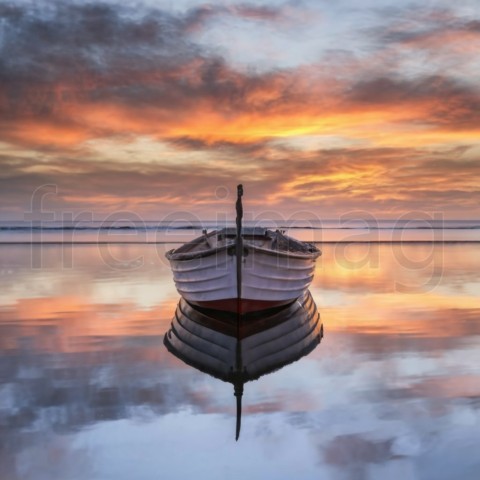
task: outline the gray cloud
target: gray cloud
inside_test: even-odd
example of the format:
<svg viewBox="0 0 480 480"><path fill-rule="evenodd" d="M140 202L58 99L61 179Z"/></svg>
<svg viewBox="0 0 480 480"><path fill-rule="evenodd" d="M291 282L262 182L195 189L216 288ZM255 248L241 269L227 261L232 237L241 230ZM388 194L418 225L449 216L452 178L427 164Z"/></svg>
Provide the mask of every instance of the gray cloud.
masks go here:
<svg viewBox="0 0 480 480"><path fill-rule="evenodd" d="M348 96L353 103L392 106L418 104L424 104L424 115L418 117L418 121L432 124L448 126L453 129L476 127L480 124L480 93L476 88L446 76L438 75L409 80L398 77L377 77L360 81L352 86Z"/></svg>
<svg viewBox="0 0 480 480"><path fill-rule="evenodd" d="M0 17L3 21L2 37L0 45L1 72L0 81L4 93L3 110L9 112L26 109L34 113L52 113L57 103L75 98L98 97L106 87L112 85L112 76L118 76L111 95L119 94L130 73L148 72L155 68L181 64L192 58L198 53L196 48L186 39L182 20L162 11L145 11L141 16L129 7L116 7L106 4L63 4L59 2L52 5L43 4L32 10L8 4L0 11Z"/></svg>
<svg viewBox="0 0 480 480"><path fill-rule="evenodd" d="M392 16L393 20L384 30L377 29L375 33L379 36L380 40L389 44L404 44L417 45L424 48L431 48L438 47L440 42L448 36L461 36L465 34L480 34L480 20L457 15L453 10L427 7L420 9L413 14L411 8L405 9L398 9L396 15Z"/></svg>

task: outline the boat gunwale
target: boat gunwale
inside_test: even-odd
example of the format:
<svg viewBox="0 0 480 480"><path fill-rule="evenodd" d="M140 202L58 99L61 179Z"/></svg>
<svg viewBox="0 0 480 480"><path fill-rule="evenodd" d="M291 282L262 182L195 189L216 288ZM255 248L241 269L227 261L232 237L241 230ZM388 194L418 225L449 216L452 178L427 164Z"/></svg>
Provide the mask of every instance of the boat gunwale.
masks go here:
<svg viewBox="0 0 480 480"><path fill-rule="evenodd" d="M321 256L321 251L314 245L307 242L303 242L292 237L284 236L298 243L308 245L314 251L307 252L280 250L274 250L255 245L249 243L245 236L242 236L244 240L244 250L262 253L268 255L283 258L291 258L295 259L314 260ZM169 250L165 255L169 261L184 261L200 259L215 255L229 249L235 245L235 241L217 247L195 251L178 252L184 245L192 245L199 244L203 237L198 237L176 249ZM222 233L222 230L216 230L207 234L207 237ZM277 233L270 230L266 230L266 232Z"/></svg>

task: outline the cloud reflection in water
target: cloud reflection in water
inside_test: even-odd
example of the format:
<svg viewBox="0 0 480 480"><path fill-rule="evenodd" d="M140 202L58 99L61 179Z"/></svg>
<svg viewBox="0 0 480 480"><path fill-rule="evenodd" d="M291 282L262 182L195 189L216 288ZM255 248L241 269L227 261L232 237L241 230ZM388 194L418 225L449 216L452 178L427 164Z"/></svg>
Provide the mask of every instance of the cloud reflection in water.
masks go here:
<svg viewBox="0 0 480 480"><path fill-rule="evenodd" d="M136 246L132 254L143 254L147 261L140 268L119 270L102 262L93 246L75 246L73 268L63 268L57 254L50 252L41 269L30 268L26 247L2 247L0 331L0 477L18 479L112 478L157 478L160 470L169 478L183 478L190 474L207 474L212 478L239 477L266 478L386 478L419 479L476 478L480 393L478 362L480 321L478 303L480 257L477 244L436 244L431 255L443 262L413 270L402 265L391 245L383 244L374 247L365 259L365 246L351 247L342 268L333 246L326 246L311 289L328 333L321 348L300 361L249 385L241 438L236 445L232 435L233 407L231 386L195 371L170 355L161 344L178 300L169 273L152 246ZM403 245L403 253L412 259L426 258L425 246ZM407 291L395 290L398 283L409 286ZM362 265L354 265L352 260L364 258Z"/></svg>

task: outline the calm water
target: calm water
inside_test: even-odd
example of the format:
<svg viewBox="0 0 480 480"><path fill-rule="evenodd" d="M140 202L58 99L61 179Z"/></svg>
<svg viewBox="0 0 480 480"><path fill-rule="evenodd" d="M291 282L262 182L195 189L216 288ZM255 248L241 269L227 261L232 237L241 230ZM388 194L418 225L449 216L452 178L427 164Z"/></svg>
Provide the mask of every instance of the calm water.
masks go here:
<svg viewBox="0 0 480 480"><path fill-rule="evenodd" d="M0 243L183 243L200 235L203 229L211 230L226 227L235 227L235 222L225 220L203 221L185 212L180 212L170 215L168 220L156 221L142 221L127 212L117 215L112 215L112 219L103 221L81 220L82 216L75 221L0 221ZM480 242L480 220L445 220L424 214L414 220L379 220L373 217L360 218L348 216L334 220L322 220L311 218L311 214L298 218L283 218L278 213L267 212L253 220L244 219L244 226L287 229L290 234L301 240L317 242L356 242L457 241Z"/></svg>
<svg viewBox="0 0 480 480"><path fill-rule="evenodd" d="M163 253L170 245L0 245L0 479L5 480L104 480L209 478L214 479L420 479L479 479L480 423L480 243L450 243L366 244L324 244L311 290L321 314L326 333L322 342L308 357L245 386L241 438L234 441L235 403L231 386L188 367L167 352L162 342L178 299Z"/></svg>

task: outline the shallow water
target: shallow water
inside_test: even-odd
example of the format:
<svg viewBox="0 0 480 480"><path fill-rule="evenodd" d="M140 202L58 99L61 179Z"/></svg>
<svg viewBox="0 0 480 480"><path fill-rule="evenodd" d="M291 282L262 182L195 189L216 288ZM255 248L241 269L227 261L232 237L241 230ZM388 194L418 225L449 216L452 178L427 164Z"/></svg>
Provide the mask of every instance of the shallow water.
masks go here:
<svg viewBox="0 0 480 480"><path fill-rule="evenodd" d="M239 441L235 442L235 403L232 386L188 367L167 352L161 340L168 329L178 298L164 254L170 245L0 245L0 478L9 480L132 479L184 479L192 475L213 479L433 479L477 479L480 468L477 451L480 433L480 243L364 244L324 244L311 290L322 318L326 334L321 344L306 358L244 386L242 431Z"/></svg>

